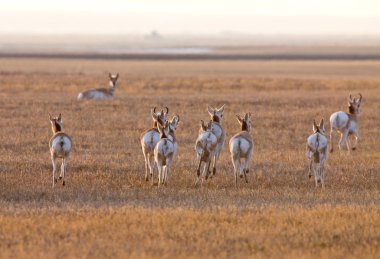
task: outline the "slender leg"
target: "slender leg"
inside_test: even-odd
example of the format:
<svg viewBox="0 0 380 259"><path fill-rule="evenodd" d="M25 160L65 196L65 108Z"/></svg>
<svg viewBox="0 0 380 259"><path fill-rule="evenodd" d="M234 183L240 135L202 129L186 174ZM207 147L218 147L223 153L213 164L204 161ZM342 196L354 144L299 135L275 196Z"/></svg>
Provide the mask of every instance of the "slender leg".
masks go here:
<svg viewBox="0 0 380 259"><path fill-rule="evenodd" d="M64 158L62 158L62 162L61 166L60 175L58 179L61 180L64 174Z"/></svg>
<svg viewBox="0 0 380 259"><path fill-rule="evenodd" d="M151 181L152 187L154 184L154 168L157 167L158 169L158 165L157 163L152 155L148 155L148 162L150 171Z"/></svg>
<svg viewBox="0 0 380 259"><path fill-rule="evenodd" d="M239 161L236 157L232 156L232 161L234 169L235 185L236 188L237 186L237 179L238 171L240 168L239 162L237 161Z"/></svg>
<svg viewBox="0 0 380 259"><path fill-rule="evenodd" d="M310 159L309 172L309 178L311 178L312 174L312 162L313 164L312 159Z"/></svg>
<svg viewBox="0 0 380 259"><path fill-rule="evenodd" d="M197 176L199 177L200 176L200 172L202 160L202 156L198 156L199 160L199 163L197 169Z"/></svg>
<svg viewBox="0 0 380 259"><path fill-rule="evenodd" d="M349 134L346 139L346 143L348 151L351 151L351 142Z"/></svg>
<svg viewBox="0 0 380 259"><path fill-rule="evenodd" d="M359 134L357 131L354 135L355 139L355 143L352 147L352 150L356 150L359 139L360 139Z"/></svg>
<svg viewBox="0 0 380 259"><path fill-rule="evenodd" d="M158 164L157 163L158 171L158 186L159 188L161 183L162 177L163 166Z"/></svg>
<svg viewBox="0 0 380 259"><path fill-rule="evenodd" d="M331 128L330 133L330 151L332 154L333 150L333 130L334 132L333 128Z"/></svg>
<svg viewBox="0 0 380 259"><path fill-rule="evenodd" d="M245 172L246 174L250 172L249 171L251 163L253 151L253 147L252 149L249 153L245 161Z"/></svg>
<svg viewBox="0 0 380 259"><path fill-rule="evenodd" d="M56 165L57 159L54 154L53 156L52 154L52 156L51 160L52 158L53 170L53 185L52 185L54 188L56 181L57 183L57 179L55 177L56 169Z"/></svg>
<svg viewBox="0 0 380 259"><path fill-rule="evenodd" d="M168 176L170 172L171 162L172 162L170 158L167 162L166 166L165 175L164 182L165 186L167 186L168 178Z"/></svg>
<svg viewBox="0 0 380 259"><path fill-rule="evenodd" d="M148 156L144 151L143 155L144 153L145 167L145 181L148 181L149 180L148 173L148 168L149 160Z"/></svg>
<svg viewBox="0 0 380 259"><path fill-rule="evenodd" d="M341 138L339 144L339 149L342 150L343 150L343 146L347 139L348 135L348 130L346 130L341 134Z"/></svg>
<svg viewBox="0 0 380 259"><path fill-rule="evenodd" d="M315 186L318 187L318 170L317 166L313 161L312 163L313 171L315 178Z"/></svg>
<svg viewBox="0 0 380 259"><path fill-rule="evenodd" d="M67 167L69 158L69 155L67 155L67 156L63 158L63 162L62 162L64 166L63 177L62 185L65 186L65 179L67 171Z"/></svg>
<svg viewBox="0 0 380 259"><path fill-rule="evenodd" d="M211 163L211 159L210 158L206 164L205 163L205 168L204 168L205 170L205 174L204 172L205 176L206 181L211 173L210 170Z"/></svg>

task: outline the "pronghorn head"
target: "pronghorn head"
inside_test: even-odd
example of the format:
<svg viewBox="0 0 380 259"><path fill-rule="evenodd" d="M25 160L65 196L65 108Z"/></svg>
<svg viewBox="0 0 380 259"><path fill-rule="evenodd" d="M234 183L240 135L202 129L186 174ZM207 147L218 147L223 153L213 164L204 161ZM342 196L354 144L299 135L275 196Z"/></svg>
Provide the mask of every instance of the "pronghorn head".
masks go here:
<svg viewBox="0 0 380 259"><path fill-rule="evenodd" d="M200 127L201 125L199 132L200 133L208 131L211 131L212 129L212 127L211 122L210 122L206 124L205 124L203 120L201 120Z"/></svg>
<svg viewBox="0 0 380 259"><path fill-rule="evenodd" d="M349 113L352 114L359 114L360 112L360 108L362 97L362 96L359 92L359 97L357 98L352 98L352 97L351 93L348 99L348 105Z"/></svg>
<svg viewBox="0 0 380 259"><path fill-rule="evenodd" d="M179 115L175 115L175 117L174 115L171 121L170 120L169 127L170 133L174 134L177 128L178 124L180 120Z"/></svg>
<svg viewBox="0 0 380 259"><path fill-rule="evenodd" d="M208 106L208 113L210 114L211 118L212 121L220 123L223 117L223 113L225 106L224 104L223 106L218 109L216 109L210 106Z"/></svg>
<svg viewBox="0 0 380 259"><path fill-rule="evenodd" d="M55 133L62 131L62 119L61 112L58 117L56 117L52 116L49 112L49 118L52 126L52 130L54 134Z"/></svg>
<svg viewBox="0 0 380 259"><path fill-rule="evenodd" d="M163 138L168 138L169 136L169 130L170 132L169 126L170 128L169 123L170 125L169 121L167 121L163 124L165 125L158 124L158 130L160 134L160 138L162 139Z"/></svg>
<svg viewBox="0 0 380 259"><path fill-rule="evenodd" d="M165 125L166 122L168 118L168 114L169 110L168 107L165 107L166 111L166 113L162 108L160 112L158 112L156 111L156 107L153 107L155 108L151 110L151 115L154 122L154 123L153 127L157 127L157 124Z"/></svg>
<svg viewBox="0 0 380 259"><path fill-rule="evenodd" d="M245 131L250 132L252 127L251 124L251 113L246 113L243 119L240 115L236 115L238 121L241 126L242 131Z"/></svg>
<svg viewBox="0 0 380 259"><path fill-rule="evenodd" d="M316 123L314 119L313 125L313 129L314 133L320 133L324 135L325 135L324 119L322 118L318 126Z"/></svg>
<svg viewBox="0 0 380 259"><path fill-rule="evenodd" d="M109 75L109 81L110 79L109 83L110 87L116 87L117 82L119 75L120 74L112 75L110 72Z"/></svg>

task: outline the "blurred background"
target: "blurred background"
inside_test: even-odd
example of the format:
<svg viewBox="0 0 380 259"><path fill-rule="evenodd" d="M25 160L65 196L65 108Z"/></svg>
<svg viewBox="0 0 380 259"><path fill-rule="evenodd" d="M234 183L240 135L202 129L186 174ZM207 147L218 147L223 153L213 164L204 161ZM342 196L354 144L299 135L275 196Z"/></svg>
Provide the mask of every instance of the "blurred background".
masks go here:
<svg viewBox="0 0 380 259"><path fill-rule="evenodd" d="M337 58L341 57L376 58L380 53L380 0L323 0L315 1L293 0L195 0L189 1L167 0L156 1L150 0L127 1L119 0L98 1L82 0L53 1L49 0L14 0L12 1L0 1L0 56L25 55L117 55L124 54L123 58L128 58L130 54L137 55L152 55L189 57L193 55L213 57L223 55L231 57L261 58L277 56L300 57L304 55Z"/></svg>

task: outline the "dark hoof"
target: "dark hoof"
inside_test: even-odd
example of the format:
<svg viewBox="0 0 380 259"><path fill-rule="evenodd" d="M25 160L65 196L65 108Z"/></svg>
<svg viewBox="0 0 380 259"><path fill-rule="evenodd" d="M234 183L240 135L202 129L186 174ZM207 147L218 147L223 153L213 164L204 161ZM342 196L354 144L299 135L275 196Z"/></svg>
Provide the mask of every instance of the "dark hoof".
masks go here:
<svg viewBox="0 0 380 259"><path fill-rule="evenodd" d="M197 170L197 175L199 178L200 174L200 170Z"/></svg>
<svg viewBox="0 0 380 259"><path fill-rule="evenodd" d="M353 147L352 150L356 150L356 147Z"/></svg>
<svg viewBox="0 0 380 259"><path fill-rule="evenodd" d="M216 168L213 168L213 175L216 175Z"/></svg>
<svg viewBox="0 0 380 259"><path fill-rule="evenodd" d="M246 169L245 172L247 175L249 173L249 169Z"/></svg>
<svg viewBox="0 0 380 259"><path fill-rule="evenodd" d="M146 176L145 179L145 181L149 181L149 177Z"/></svg>
<svg viewBox="0 0 380 259"><path fill-rule="evenodd" d="M57 183L57 179L55 177L54 182L55 183Z"/></svg>
<svg viewBox="0 0 380 259"><path fill-rule="evenodd" d="M65 186L65 181L63 181L62 184L62 186Z"/></svg>
<svg viewBox="0 0 380 259"><path fill-rule="evenodd" d="M248 179L245 179L245 181L248 185Z"/></svg>
<svg viewBox="0 0 380 259"><path fill-rule="evenodd" d="M309 179L310 179L312 175L310 173L309 175Z"/></svg>
<svg viewBox="0 0 380 259"><path fill-rule="evenodd" d="M57 179L61 180L63 178L61 176Z"/></svg>
<svg viewBox="0 0 380 259"><path fill-rule="evenodd" d="M333 153L333 149L330 149L330 153Z"/></svg>
<svg viewBox="0 0 380 259"><path fill-rule="evenodd" d="M240 174L240 178L243 178L243 176L244 175Z"/></svg>

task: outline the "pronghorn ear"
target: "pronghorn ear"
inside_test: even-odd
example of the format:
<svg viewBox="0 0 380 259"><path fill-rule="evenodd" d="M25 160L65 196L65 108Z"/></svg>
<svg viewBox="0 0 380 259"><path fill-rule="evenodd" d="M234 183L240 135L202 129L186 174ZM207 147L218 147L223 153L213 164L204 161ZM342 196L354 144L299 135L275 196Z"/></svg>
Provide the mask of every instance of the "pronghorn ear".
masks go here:
<svg viewBox="0 0 380 259"><path fill-rule="evenodd" d="M154 120L157 120L158 117L155 111L155 107L154 109L151 109L151 115Z"/></svg>
<svg viewBox="0 0 380 259"><path fill-rule="evenodd" d="M225 107L225 103L221 108L218 109L218 112L223 113Z"/></svg>
<svg viewBox="0 0 380 259"><path fill-rule="evenodd" d="M313 131L316 132L317 132L318 128L318 127L316 123L314 119L313 124Z"/></svg>
<svg viewBox="0 0 380 259"><path fill-rule="evenodd" d="M116 78L117 80L119 76L119 73L117 73Z"/></svg>
<svg viewBox="0 0 380 259"><path fill-rule="evenodd" d="M177 114L172 118L175 119L177 124L179 123L180 119L180 118L178 114Z"/></svg>
<svg viewBox="0 0 380 259"><path fill-rule="evenodd" d="M238 121L241 125L243 122L243 120L240 115L236 115Z"/></svg>
<svg viewBox="0 0 380 259"><path fill-rule="evenodd" d="M53 119L51 114L49 113L48 112L50 121L54 120Z"/></svg>
<svg viewBox="0 0 380 259"><path fill-rule="evenodd" d="M250 113L246 113L245 116L245 120L247 121L250 117Z"/></svg>
<svg viewBox="0 0 380 259"><path fill-rule="evenodd" d="M201 120L201 127L205 132L207 130L207 126L205 125L203 120Z"/></svg>
<svg viewBox="0 0 380 259"><path fill-rule="evenodd" d="M319 124L319 127L323 129L324 129L324 119L322 118Z"/></svg>
<svg viewBox="0 0 380 259"><path fill-rule="evenodd" d="M357 102L360 103L362 99L362 97L361 93L358 93L359 97Z"/></svg>
<svg viewBox="0 0 380 259"><path fill-rule="evenodd" d="M108 75L111 80L112 76L110 72L109 75Z"/></svg>
<svg viewBox="0 0 380 259"><path fill-rule="evenodd" d="M58 117L58 121L62 122L62 117L61 112Z"/></svg>
<svg viewBox="0 0 380 259"><path fill-rule="evenodd" d="M208 112L212 117L214 114L215 109L210 106L208 106Z"/></svg>

